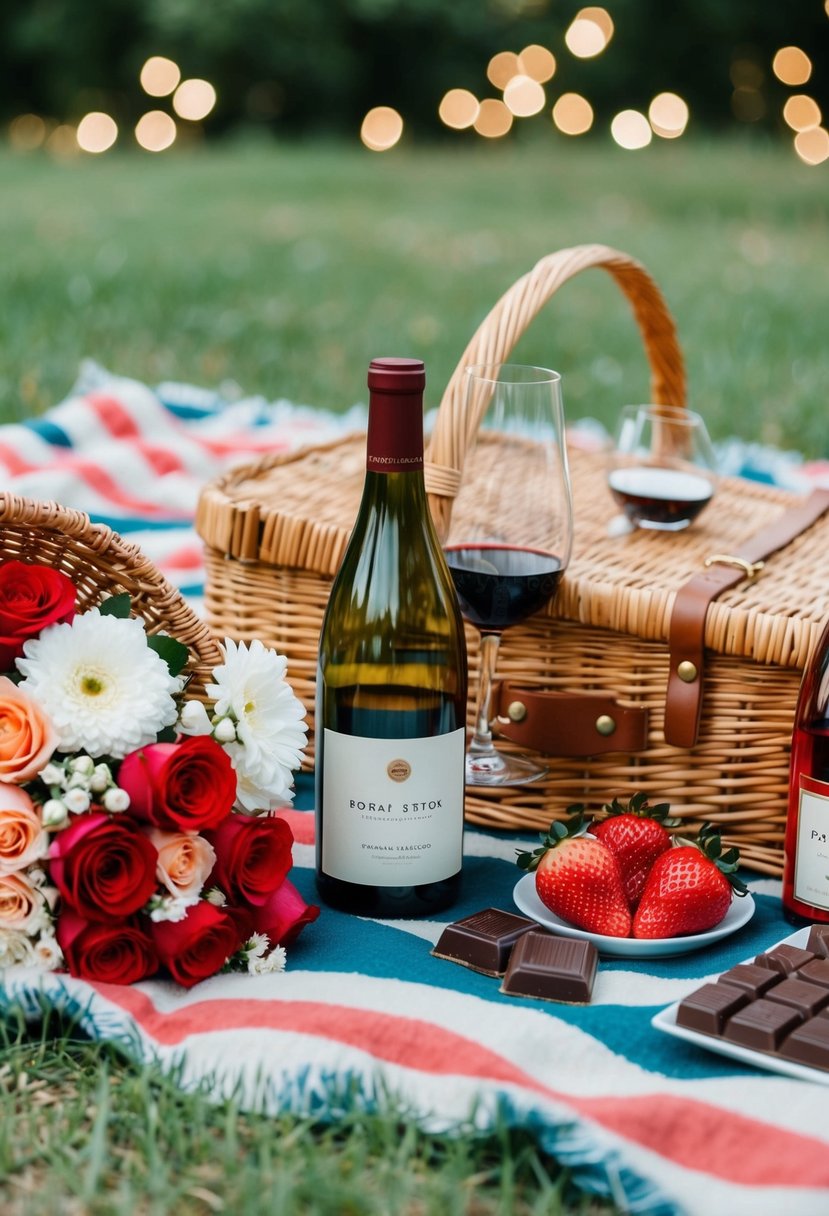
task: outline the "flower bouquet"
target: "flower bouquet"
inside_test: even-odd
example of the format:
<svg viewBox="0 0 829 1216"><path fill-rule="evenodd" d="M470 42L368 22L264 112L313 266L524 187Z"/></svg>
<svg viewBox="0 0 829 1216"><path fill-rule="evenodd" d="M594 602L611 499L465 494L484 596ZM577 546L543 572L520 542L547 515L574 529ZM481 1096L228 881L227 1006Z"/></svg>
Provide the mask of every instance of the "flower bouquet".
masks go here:
<svg viewBox="0 0 829 1216"><path fill-rule="evenodd" d="M285 679L286 660L256 641L247 646L226 641L205 691L208 702L184 699L188 648L171 636L147 633L143 619L132 616L129 594L115 595L80 613L72 580L51 566L9 559L0 566L0 762L0 965L34 965L95 981L126 984L164 973L186 987L225 969L259 974L285 968L285 947L320 913L290 884L293 832L277 810L290 804L293 770L301 762L306 733L304 709Z"/></svg>

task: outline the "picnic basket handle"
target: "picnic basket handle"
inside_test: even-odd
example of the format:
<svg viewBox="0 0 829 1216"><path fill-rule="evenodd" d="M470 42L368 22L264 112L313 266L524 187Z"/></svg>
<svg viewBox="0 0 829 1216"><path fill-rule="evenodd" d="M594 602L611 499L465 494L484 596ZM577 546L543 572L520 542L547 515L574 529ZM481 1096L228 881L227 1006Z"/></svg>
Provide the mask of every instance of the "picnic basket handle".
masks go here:
<svg viewBox="0 0 829 1216"><path fill-rule="evenodd" d="M631 256L604 245L592 244L562 249L543 258L498 300L469 342L444 392L429 447L426 469L426 481L432 515L441 538L447 534L453 501L458 491L466 452L482 419L466 416L464 369L471 364L506 362L513 348L537 314L563 283L582 271L596 266L607 271L616 281L631 306L642 337L651 372L651 402L685 408L686 392L684 362L678 343L675 326L661 291L643 266Z"/></svg>

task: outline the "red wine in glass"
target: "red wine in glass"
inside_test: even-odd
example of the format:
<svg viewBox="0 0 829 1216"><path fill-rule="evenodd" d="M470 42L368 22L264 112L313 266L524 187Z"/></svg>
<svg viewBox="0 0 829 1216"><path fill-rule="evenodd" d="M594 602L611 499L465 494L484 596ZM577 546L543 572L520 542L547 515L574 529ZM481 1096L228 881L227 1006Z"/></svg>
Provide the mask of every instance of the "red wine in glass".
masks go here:
<svg viewBox="0 0 829 1216"><path fill-rule="evenodd" d="M631 522L641 527L665 530L678 530L687 526L696 518L712 497L713 487L710 480L701 475L676 469L643 466L618 467L609 474L608 484L614 498Z"/></svg>
<svg viewBox="0 0 829 1216"><path fill-rule="evenodd" d="M458 596L463 616L481 631L499 632L522 621L539 610L555 595L563 570L560 558L546 552L522 547L488 543L475 546L466 545L448 546L445 550L446 559Z"/></svg>

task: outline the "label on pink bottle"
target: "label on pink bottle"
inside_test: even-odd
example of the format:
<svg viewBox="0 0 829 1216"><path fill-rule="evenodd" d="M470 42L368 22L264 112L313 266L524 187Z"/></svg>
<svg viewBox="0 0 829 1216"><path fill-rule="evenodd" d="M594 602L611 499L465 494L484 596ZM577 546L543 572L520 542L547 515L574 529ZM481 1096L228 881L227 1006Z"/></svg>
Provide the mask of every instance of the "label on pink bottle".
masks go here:
<svg viewBox="0 0 829 1216"><path fill-rule="evenodd" d="M829 784L801 774L800 781L800 794L793 888L795 898L802 903L814 907L829 910Z"/></svg>

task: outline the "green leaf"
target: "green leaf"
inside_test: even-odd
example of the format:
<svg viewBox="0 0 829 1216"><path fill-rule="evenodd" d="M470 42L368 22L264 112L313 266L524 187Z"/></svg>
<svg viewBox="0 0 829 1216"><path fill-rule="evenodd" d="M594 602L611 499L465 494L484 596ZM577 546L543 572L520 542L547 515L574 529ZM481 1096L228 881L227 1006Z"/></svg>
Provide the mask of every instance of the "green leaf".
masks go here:
<svg viewBox="0 0 829 1216"><path fill-rule="evenodd" d="M148 635L147 642L149 648L156 652L166 664L172 676L177 676L184 669L189 657L189 650L184 644L165 634Z"/></svg>
<svg viewBox="0 0 829 1216"><path fill-rule="evenodd" d="M125 619L129 617L131 608L131 598L129 593L125 592L107 598L99 605L99 610L102 615L109 616L113 616L120 619Z"/></svg>

